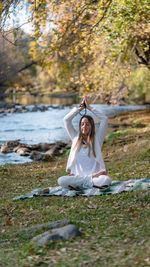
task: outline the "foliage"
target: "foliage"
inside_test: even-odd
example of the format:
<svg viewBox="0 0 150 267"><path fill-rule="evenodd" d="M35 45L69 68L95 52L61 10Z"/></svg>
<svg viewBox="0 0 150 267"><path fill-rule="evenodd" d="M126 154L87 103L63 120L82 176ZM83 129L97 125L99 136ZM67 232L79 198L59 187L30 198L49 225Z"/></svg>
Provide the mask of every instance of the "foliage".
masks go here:
<svg viewBox="0 0 150 267"><path fill-rule="evenodd" d="M142 67L135 69L131 74L130 79L129 77L128 83L131 89L130 95L130 99L132 98L135 102L135 100L139 103L142 99L142 102L149 103L150 99L150 73L146 67Z"/></svg>
<svg viewBox="0 0 150 267"><path fill-rule="evenodd" d="M106 37L108 41L112 44L112 50L115 56L120 54L120 61L125 59L132 63L135 55L139 56L139 60L143 59L142 63L146 65L149 69L149 63L150 58L149 57L150 49L149 45L150 31L150 26L149 22L150 14L149 1L145 0L138 0L128 1L122 0L123 1L114 0L108 11L107 18L103 24L103 27L107 33Z"/></svg>
<svg viewBox="0 0 150 267"><path fill-rule="evenodd" d="M39 37L41 40L41 45L45 47L44 51L49 55L49 60L45 59L42 48L42 62L48 66L54 59L58 63L57 67L58 75L61 79L61 81L66 80L62 84L68 88L68 79L70 82L69 84L72 89L72 81L77 89L95 92L105 101L109 103L128 95L128 88L126 80L130 73L130 64L137 64L137 60L145 64L149 69L149 59L150 55L149 50L149 6L147 0L141 1L137 0L133 1L82 1L82 3L74 0L70 1L40 1L35 10L33 5L31 8L35 11L34 21L35 30L34 35L36 41L39 45ZM44 29L49 22L47 14L51 14L50 20L53 23L50 30L51 38L50 44L46 36L42 34ZM42 21L41 20L41 12L43 12Z"/></svg>
<svg viewBox="0 0 150 267"><path fill-rule="evenodd" d="M150 70L150 26L149 22L150 18L149 5L149 0L105 0L101 1L89 0L78 1L74 0L43 0L33 1L27 0L30 7L30 14L34 28L33 32L30 52L34 59L39 62L50 75L52 82L52 87L56 85L61 89L91 92L101 97L102 100L108 103L114 103L125 97L128 97L129 87L126 79L130 74L130 70L132 65L144 64ZM4 5L6 1L3 3L4 11L8 7ZM16 5L16 0L11 2Z"/></svg>

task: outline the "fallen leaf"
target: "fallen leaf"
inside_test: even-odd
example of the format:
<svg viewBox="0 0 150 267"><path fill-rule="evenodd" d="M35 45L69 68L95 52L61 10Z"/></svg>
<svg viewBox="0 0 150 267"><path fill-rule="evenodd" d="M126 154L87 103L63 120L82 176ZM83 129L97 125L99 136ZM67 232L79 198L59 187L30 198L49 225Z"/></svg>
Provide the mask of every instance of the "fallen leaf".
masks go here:
<svg viewBox="0 0 150 267"><path fill-rule="evenodd" d="M7 220L5 225L8 226L12 225L12 223L10 219Z"/></svg>
<svg viewBox="0 0 150 267"><path fill-rule="evenodd" d="M30 260L38 260L40 256L38 255L33 255L26 257Z"/></svg>
<svg viewBox="0 0 150 267"><path fill-rule="evenodd" d="M65 248L61 248L60 251L62 252L66 252L66 248L64 247Z"/></svg>
<svg viewBox="0 0 150 267"><path fill-rule="evenodd" d="M25 209L21 209L20 212L24 214L26 214L27 211Z"/></svg>
<svg viewBox="0 0 150 267"><path fill-rule="evenodd" d="M87 207L90 209L97 209L97 205L88 205Z"/></svg>
<svg viewBox="0 0 150 267"><path fill-rule="evenodd" d="M43 177L39 177L38 179L39 183L42 179L43 181Z"/></svg>

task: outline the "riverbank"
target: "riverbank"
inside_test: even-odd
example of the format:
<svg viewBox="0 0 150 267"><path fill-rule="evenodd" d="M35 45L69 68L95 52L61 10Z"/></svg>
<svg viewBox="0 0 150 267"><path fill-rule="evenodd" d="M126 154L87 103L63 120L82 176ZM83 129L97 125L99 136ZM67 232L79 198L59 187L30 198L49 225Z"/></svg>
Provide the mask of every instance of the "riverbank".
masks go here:
<svg viewBox="0 0 150 267"><path fill-rule="evenodd" d="M18 113L35 112L39 111L43 112L46 111L51 108L56 109L61 109L65 107L66 105L61 104L57 105L45 105L47 104L43 105L45 104L33 105L22 105L11 103L4 102L0 102L0 114L2 114L2 116L6 115L10 113ZM72 106L70 105L68 103L68 106Z"/></svg>
<svg viewBox="0 0 150 267"><path fill-rule="evenodd" d="M69 112L72 105L67 106L55 104L51 106L47 105L33 105L21 106L15 105L11 107L9 104L7 108L0 109L0 126L1 124L0 133L0 165L11 163L13 164L29 162L37 158L37 159L48 158L47 154L53 157L52 153L48 151L51 144L54 144L61 141L64 143L69 143L69 138L65 131L63 121L63 117ZM149 106L132 106L134 105L122 106L114 105L113 107L110 105L106 105L94 104L93 106L97 108L98 110L102 110L109 118L119 114L127 111L142 110L147 110ZM137 125L129 123L128 125L120 125L121 129L129 126L136 127L142 127L141 123ZM78 128L78 122L80 118L79 114L74 120L74 126ZM118 126L112 124L110 119L109 121L109 128L117 129ZM64 153L64 149L60 149L60 154ZM97 119L98 118L94 117L95 123L97 123ZM79 106L76 103L75 106ZM57 155L59 154L55 153L53 154ZM54 152L58 149L56 148ZM89 115L91 115L89 111Z"/></svg>
<svg viewBox="0 0 150 267"><path fill-rule="evenodd" d="M65 174L65 169L67 158L66 156L54 157L50 162L35 162L16 165L10 165L0 166L1 193L0 204L1 223L0 230L1 234L0 255L2 266L87 266L150 266L150 260L149 222L150 218L150 204L149 197L150 191L138 191L122 193L118 195L113 195L85 198L86 197L65 198L61 197L37 198L13 202L13 197L26 193L35 188L42 187L53 186L57 185L57 178ZM113 126L103 147L103 154L108 172L113 180L124 180L133 179L150 178L150 110L139 111L122 114L116 117L109 118L109 123ZM23 231L23 229L42 223L55 221L66 218L78 227L82 235L69 241L50 242L49 245L42 247L34 247L30 242L31 238L37 234ZM21 234L17 234L19 230Z"/></svg>

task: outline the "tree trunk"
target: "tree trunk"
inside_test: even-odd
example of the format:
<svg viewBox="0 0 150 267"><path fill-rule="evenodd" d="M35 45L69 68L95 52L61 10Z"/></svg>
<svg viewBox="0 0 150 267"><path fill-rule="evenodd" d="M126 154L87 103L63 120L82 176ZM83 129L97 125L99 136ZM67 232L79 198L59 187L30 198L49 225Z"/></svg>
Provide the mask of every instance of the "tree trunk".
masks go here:
<svg viewBox="0 0 150 267"><path fill-rule="evenodd" d="M0 100L4 100L5 96L5 91L7 90L8 86L6 85L6 81L7 83L12 81L14 79L11 77L7 77L7 80L6 78L2 81L0 83ZM13 75L13 77L19 73L27 69L28 68L30 68L33 64L37 64L37 62L35 61L33 61L27 64L23 67L18 70L17 69Z"/></svg>

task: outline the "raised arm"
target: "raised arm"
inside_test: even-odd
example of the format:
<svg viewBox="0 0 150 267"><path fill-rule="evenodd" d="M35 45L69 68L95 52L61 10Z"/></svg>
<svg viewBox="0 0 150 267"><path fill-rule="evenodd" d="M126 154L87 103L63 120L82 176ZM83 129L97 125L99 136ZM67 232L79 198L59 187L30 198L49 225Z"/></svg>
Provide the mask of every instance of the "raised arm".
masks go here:
<svg viewBox="0 0 150 267"><path fill-rule="evenodd" d="M91 107L91 109L90 109L92 113L93 113L100 119L100 123L97 133L96 133L98 137L100 144L101 147L103 143L106 135L107 133L108 119L107 117L103 112Z"/></svg>
<svg viewBox="0 0 150 267"><path fill-rule="evenodd" d="M73 118L81 111L84 109L84 105L82 105L84 101L84 97L81 104L79 107L79 108L74 107L64 118L63 121L64 121L64 125L66 129L69 136L70 136L71 140L73 140L73 139L77 134L77 132L72 123Z"/></svg>
<svg viewBox="0 0 150 267"><path fill-rule="evenodd" d="M77 108L75 107L64 117L63 121L64 119L64 124L68 134L70 136L71 140L77 135L77 132L72 123L73 118L85 107L81 107Z"/></svg>
<svg viewBox="0 0 150 267"><path fill-rule="evenodd" d="M69 136L70 136L71 140L77 135L77 132L74 127L72 123L73 118L79 113L78 109L75 107L64 117L63 122L64 120L64 125L66 129Z"/></svg>
<svg viewBox="0 0 150 267"><path fill-rule="evenodd" d="M107 116L101 111L98 110L90 106L87 100L87 98L85 95L84 99L87 109L89 110L99 118L100 122L100 124L98 130L96 134L99 140L100 144L101 147L102 145L107 132L108 120Z"/></svg>

